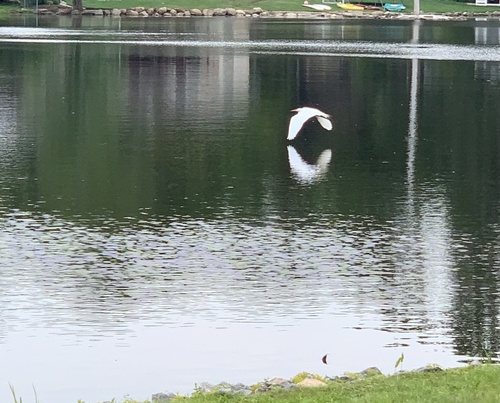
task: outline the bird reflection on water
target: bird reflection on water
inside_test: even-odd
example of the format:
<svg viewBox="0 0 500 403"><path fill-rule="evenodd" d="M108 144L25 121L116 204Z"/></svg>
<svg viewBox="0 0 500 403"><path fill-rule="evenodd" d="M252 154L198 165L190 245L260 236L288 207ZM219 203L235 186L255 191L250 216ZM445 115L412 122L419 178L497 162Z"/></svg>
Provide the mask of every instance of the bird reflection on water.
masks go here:
<svg viewBox="0 0 500 403"><path fill-rule="evenodd" d="M292 175L301 185L310 185L323 179L328 171L332 156L332 149L324 149L319 156L314 164L307 162L301 155L293 145L287 145L288 159Z"/></svg>

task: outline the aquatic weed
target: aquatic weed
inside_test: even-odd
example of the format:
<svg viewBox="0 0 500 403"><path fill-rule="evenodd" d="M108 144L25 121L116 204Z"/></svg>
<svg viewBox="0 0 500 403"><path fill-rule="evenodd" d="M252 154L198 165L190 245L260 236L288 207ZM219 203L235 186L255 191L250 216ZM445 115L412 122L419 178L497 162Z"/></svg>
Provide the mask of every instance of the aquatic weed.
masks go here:
<svg viewBox="0 0 500 403"><path fill-rule="evenodd" d="M401 355L397 360L395 364L395 370L399 367L397 366L401 366L401 370L402 370L402 366L404 359L404 353L401 353Z"/></svg>
<svg viewBox="0 0 500 403"><path fill-rule="evenodd" d="M14 403L21 403L23 402L22 397L19 397L19 401L18 402L17 397L13 385L9 383L9 386L13 397ZM36 390L34 386L35 385L32 385L35 399L35 403L38 403L38 398Z"/></svg>

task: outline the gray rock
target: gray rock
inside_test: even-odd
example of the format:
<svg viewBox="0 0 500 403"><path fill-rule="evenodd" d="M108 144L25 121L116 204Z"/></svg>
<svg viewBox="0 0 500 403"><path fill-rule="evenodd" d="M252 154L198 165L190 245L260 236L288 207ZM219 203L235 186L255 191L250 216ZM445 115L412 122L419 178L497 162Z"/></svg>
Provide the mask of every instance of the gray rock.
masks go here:
<svg viewBox="0 0 500 403"><path fill-rule="evenodd" d="M201 10L197 9L194 9L190 10L191 15L194 16L202 16L203 14Z"/></svg>
<svg viewBox="0 0 500 403"><path fill-rule="evenodd" d="M242 384L243 383L240 383L233 385L233 393L238 394L240 394L246 396L250 395L252 392L251 388L246 385Z"/></svg>
<svg viewBox="0 0 500 403"><path fill-rule="evenodd" d="M360 372L361 377L365 378L375 376L383 375L381 371L376 367L370 367Z"/></svg>
<svg viewBox="0 0 500 403"><path fill-rule="evenodd" d="M226 14L226 9L219 8L215 8L213 11L213 16L225 16Z"/></svg>
<svg viewBox="0 0 500 403"><path fill-rule="evenodd" d="M139 16L139 13L137 11L133 10L127 10L125 15L131 17L135 17Z"/></svg>
<svg viewBox="0 0 500 403"><path fill-rule="evenodd" d="M280 386L289 382L290 382L289 380L282 378L276 377L265 381L265 383L269 385L270 386Z"/></svg>
<svg viewBox="0 0 500 403"><path fill-rule="evenodd" d="M265 381L261 383L255 391L255 392L259 393L260 392L265 392L269 391L273 389L278 389L289 390L295 388L296 386L294 383L287 379L276 377L278 378L273 378Z"/></svg>
<svg viewBox="0 0 500 403"><path fill-rule="evenodd" d="M442 367L437 364L429 364L424 367L419 368L414 371L417 372L425 372L423 373L430 372L440 372L444 370Z"/></svg>
<svg viewBox="0 0 500 403"><path fill-rule="evenodd" d="M221 382L215 386L214 391L215 392L219 394L231 394L233 390L233 386L230 384L226 382Z"/></svg>
<svg viewBox="0 0 500 403"><path fill-rule="evenodd" d="M163 402L168 402L175 398L176 396L175 394L171 393L157 393L152 395L152 402L162 403Z"/></svg>
<svg viewBox="0 0 500 403"><path fill-rule="evenodd" d="M72 11L72 9L70 8L62 8L56 12L56 15L70 15Z"/></svg>
<svg viewBox="0 0 500 403"><path fill-rule="evenodd" d="M204 382L199 385L195 388L197 392L203 394L208 393L224 395L234 395L238 394L245 395L250 395L252 392L249 386L239 383L234 385L227 382L221 382L216 385Z"/></svg>
<svg viewBox="0 0 500 403"><path fill-rule="evenodd" d="M356 377L351 375L345 374L344 375L338 376L336 376L332 378L327 378L328 380L344 382L351 382L356 380L358 378Z"/></svg>
<svg viewBox="0 0 500 403"><path fill-rule="evenodd" d="M216 386L207 382L202 382L202 383L196 386L195 389L197 392L202 393L207 393L213 391L215 387Z"/></svg>

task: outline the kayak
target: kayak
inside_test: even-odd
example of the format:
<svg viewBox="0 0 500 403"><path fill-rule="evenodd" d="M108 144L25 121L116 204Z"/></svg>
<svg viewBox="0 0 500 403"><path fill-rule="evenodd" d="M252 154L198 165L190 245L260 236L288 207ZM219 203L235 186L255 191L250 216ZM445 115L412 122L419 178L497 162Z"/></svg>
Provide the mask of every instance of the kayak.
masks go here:
<svg viewBox="0 0 500 403"><path fill-rule="evenodd" d="M331 10L331 7L327 5L323 4L303 4L304 7L308 7L314 9L318 11L326 11Z"/></svg>
<svg viewBox="0 0 500 403"><path fill-rule="evenodd" d="M394 4L390 3L386 3L385 2L384 7L387 11L401 11L405 9L406 8L402 3Z"/></svg>
<svg viewBox="0 0 500 403"><path fill-rule="evenodd" d="M364 9L364 7L356 5L349 3L337 3L337 6L345 10L354 11L363 11Z"/></svg>

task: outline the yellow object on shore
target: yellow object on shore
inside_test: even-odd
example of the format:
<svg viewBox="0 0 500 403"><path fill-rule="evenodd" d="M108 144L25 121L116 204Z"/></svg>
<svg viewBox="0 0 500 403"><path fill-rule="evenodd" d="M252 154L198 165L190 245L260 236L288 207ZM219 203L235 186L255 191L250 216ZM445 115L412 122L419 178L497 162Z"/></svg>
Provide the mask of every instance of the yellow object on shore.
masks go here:
<svg viewBox="0 0 500 403"><path fill-rule="evenodd" d="M337 3L337 6L345 10L359 11L363 11L364 9L364 7L356 5L349 3Z"/></svg>

